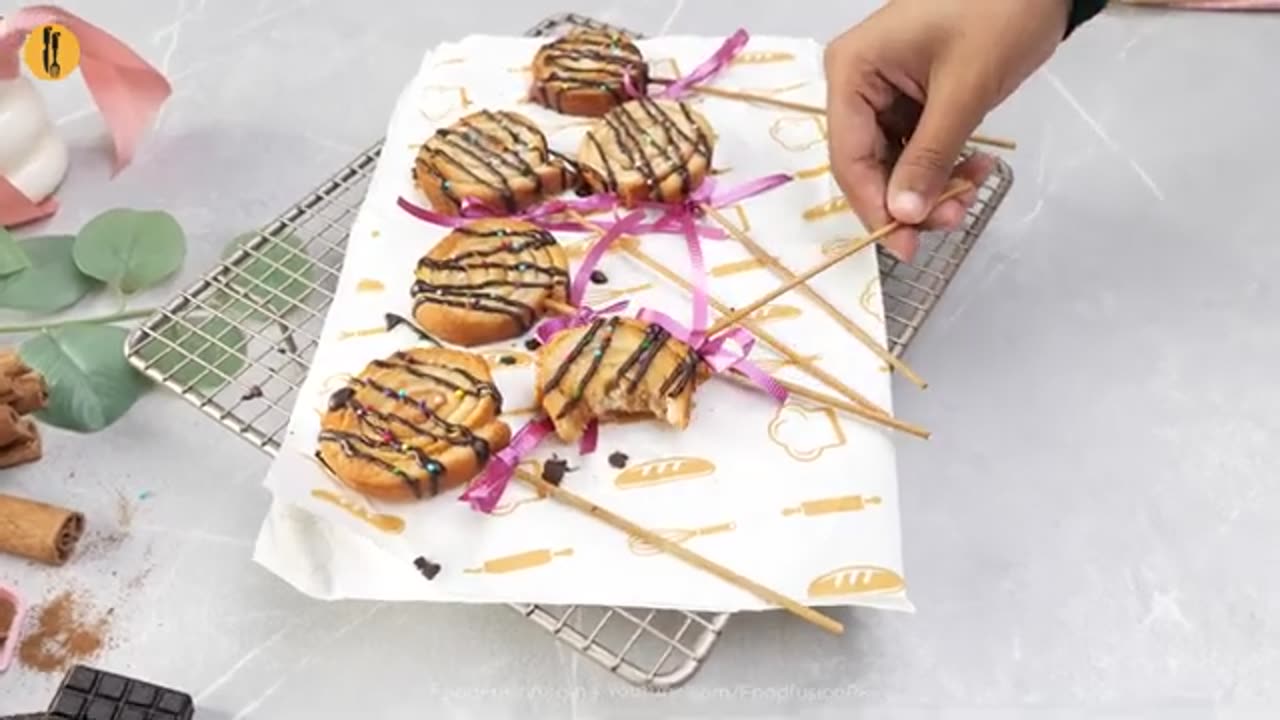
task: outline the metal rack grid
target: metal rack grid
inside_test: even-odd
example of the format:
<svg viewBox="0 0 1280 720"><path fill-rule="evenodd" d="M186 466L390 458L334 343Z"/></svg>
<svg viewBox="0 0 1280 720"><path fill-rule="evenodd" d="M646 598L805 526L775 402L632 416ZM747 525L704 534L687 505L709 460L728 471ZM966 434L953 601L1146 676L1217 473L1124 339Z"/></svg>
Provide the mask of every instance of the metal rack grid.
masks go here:
<svg viewBox="0 0 1280 720"><path fill-rule="evenodd" d="M298 392L316 350L343 263L346 241L380 156L381 140L323 183L316 190L245 241L219 265L144 322L127 340L126 353L133 365L263 451L275 455L282 442ZM665 610L513 604L513 608L559 639L632 684L656 690L669 689L684 683L702 666L723 631L730 615ZM961 231L926 236L914 263L907 265L880 254L886 323L892 352L899 355L914 336L990 220L1013 182L1010 168L1002 162L982 189ZM556 34L571 26L610 27L588 18L570 14L548 18L527 33L530 37Z"/></svg>

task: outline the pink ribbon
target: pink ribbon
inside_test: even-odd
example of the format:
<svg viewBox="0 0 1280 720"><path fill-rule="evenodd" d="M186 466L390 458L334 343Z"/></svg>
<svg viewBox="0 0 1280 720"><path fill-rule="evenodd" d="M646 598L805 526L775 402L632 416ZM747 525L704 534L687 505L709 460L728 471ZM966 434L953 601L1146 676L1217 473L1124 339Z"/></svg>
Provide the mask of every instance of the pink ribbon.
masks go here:
<svg viewBox="0 0 1280 720"><path fill-rule="evenodd" d="M161 73L109 33L67 11L55 6L39 5L24 8L0 20L0 79L13 79L19 74L19 52L28 33L51 22L63 25L78 39L81 54L80 69L86 85L112 136L114 151L113 177L130 163L141 135L171 92L171 86ZM37 204L27 198L6 179L0 176L0 225L18 224L46 217L56 211L58 205L50 200Z"/></svg>
<svg viewBox="0 0 1280 720"><path fill-rule="evenodd" d="M789 396L789 392L766 372L747 359L757 340L743 328L731 328L711 338L707 338L681 325L672 318L659 311L651 309L642 309L636 317L645 322L660 325L674 337L688 344L716 374L732 369L738 371L780 403L785 403Z"/></svg>
<svg viewBox="0 0 1280 720"><path fill-rule="evenodd" d="M669 99L679 99L689 94L696 85L704 82L720 72L736 57L749 42L750 37L745 29L739 29L725 40L710 58L699 65L691 72L668 85L657 97ZM637 90L629 84L629 77L624 79L624 83L633 96L638 95Z"/></svg>
<svg viewBox="0 0 1280 720"><path fill-rule="evenodd" d="M518 213L510 214L504 213L472 198L463 198L459 215L448 215L418 206L402 196L397 198L397 205L403 210L420 220L443 227L452 228L461 227L476 219L497 218L502 217L528 221L552 231L585 231L589 229L579 222L553 220L554 216L570 211L585 214L608 210L615 206L617 200L613 195L604 194L578 199L566 200L558 199L545 202Z"/></svg>
<svg viewBox="0 0 1280 720"><path fill-rule="evenodd" d="M534 450L555 429L550 418L542 417L530 421L513 436L507 447L490 457L483 470L468 486L464 493L460 496L460 500L469 503L472 509L486 514L491 513L500 500L517 466L526 455Z"/></svg>
<svg viewBox="0 0 1280 720"><path fill-rule="evenodd" d="M662 215L655 221L638 228L639 232L679 233L684 235L691 263L692 305L692 322L691 337L695 346L700 343L708 323L708 280L700 238L721 240L729 236L722 228L696 222L704 215L703 205L720 209L788 183L794 178L786 174L772 174L723 190L717 190L717 181L709 176L682 204L641 203L641 209L661 209Z"/></svg>

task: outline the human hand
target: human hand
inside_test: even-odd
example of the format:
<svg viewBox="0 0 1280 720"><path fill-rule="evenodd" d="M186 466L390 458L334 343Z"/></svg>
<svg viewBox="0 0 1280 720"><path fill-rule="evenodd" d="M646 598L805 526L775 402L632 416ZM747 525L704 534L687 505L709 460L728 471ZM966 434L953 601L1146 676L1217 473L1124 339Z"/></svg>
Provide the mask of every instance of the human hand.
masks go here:
<svg viewBox="0 0 1280 720"><path fill-rule="evenodd" d="M967 140L989 111L1010 95L1033 71L1050 57L1065 34L1070 0L892 0L875 13L831 42L826 51L828 134L832 172L855 213L871 231L896 220L908 226L889 235L883 243L897 257L910 262L918 244L918 229L953 229L959 226L995 161L979 153L956 165ZM976 189L932 207L952 176L969 181Z"/></svg>

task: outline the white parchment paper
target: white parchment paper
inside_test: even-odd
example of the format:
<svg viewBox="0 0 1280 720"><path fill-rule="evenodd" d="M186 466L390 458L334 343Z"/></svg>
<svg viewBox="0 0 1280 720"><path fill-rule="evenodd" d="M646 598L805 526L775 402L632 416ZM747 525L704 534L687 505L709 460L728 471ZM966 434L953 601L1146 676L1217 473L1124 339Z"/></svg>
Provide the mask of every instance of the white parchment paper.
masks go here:
<svg viewBox="0 0 1280 720"><path fill-rule="evenodd" d="M410 287L416 262L448 230L418 221L395 206L398 195L425 205L409 178L416 149L435 129L477 109L511 109L536 120L557 150L573 156L589 120L562 116L525 102L529 61L543 40L474 36L429 52L394 108L379 166L350 235L346 263L310 376L302 389L286 440L265 481L277 500L259 542L257 560L304 591L317 596L478 603L517 602L598 604L731 611L765 609L759 599L513 481L494 516L481 515L457 500L460 489L414 504L369 501L332 481L312 458L326 396L369 361L418 342L409 331L382 332L384 312L411 315ZM815 605L860 605L909 610L902 567L894 451L885 430L797 398L780 407L764 395L715 379L699 389L692 426L682 433L651 422L603 426L598 451L586 457L552 439L540 448L529 468L554 453L570 461L564 487L785 594ZM726 210L728 216L792 270L801 271L862 230L843 203L826 167L825 127L820 117L699 95L693 101L719 134L713 164L724 187L773 173L792 172L797 180ZM889 373L880 361L803 295L793 292L761 311L760 323L803 357L837 376L882 407L891 408ZM820 106L825 100L819 45L809 40L757 36L715 84ZM591 287L589 304L629 299L629 312L651 306L687 323L690 298L624 254L610 252L600 265L609 282ZM883 343L884 327L875 255L869 249L824 274L811 285ZM742 306L780 282L734 240L704 241L712 295L730 306ZM514 430L530 418L533 370L520 340L477 350L489 356ZM670 37L639 42L657 76L688 72L720 46L719 38ZM681 237L655 234L642 239L642 249L686 277L690 263ZM831 393L764 345L752 358L785 379ZM443 566L430 582L412 570L419 555ZM616 450L630 457L626 470L613 469L606 459ZM556 234L571 249L590 239L584 234ZM518 359L513 366L495 361L504 354Z"/></svg>

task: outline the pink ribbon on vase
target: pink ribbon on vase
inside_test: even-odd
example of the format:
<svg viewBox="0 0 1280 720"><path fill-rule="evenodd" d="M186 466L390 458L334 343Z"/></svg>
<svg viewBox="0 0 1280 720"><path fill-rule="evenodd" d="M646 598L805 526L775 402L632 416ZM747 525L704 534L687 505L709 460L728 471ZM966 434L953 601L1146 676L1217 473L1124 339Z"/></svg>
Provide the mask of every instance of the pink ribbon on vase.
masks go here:
<svg viewBox="0 0 1280 720"><path fill-rule="evenodd" d="M0 80L17 78L19 71L19 52L28 34L42 26L53 23L65 26L78 40L81 55L79 67L86 85L112 136L114 153L113 176L119 173L132 159L141 135L171 92L171 86L161 73L112 35L62 8L49 5L37 5L23 8L0 20ZM0 176L0 227L42 219L56 212L57 203L51 199L35 204L5 178Z"/></svg>

